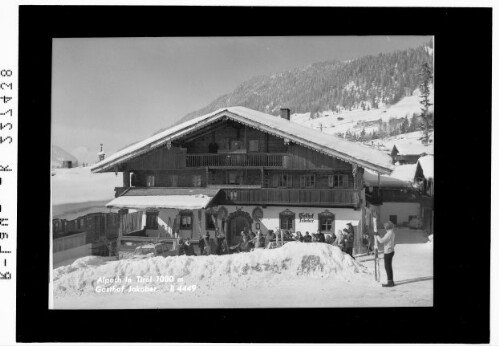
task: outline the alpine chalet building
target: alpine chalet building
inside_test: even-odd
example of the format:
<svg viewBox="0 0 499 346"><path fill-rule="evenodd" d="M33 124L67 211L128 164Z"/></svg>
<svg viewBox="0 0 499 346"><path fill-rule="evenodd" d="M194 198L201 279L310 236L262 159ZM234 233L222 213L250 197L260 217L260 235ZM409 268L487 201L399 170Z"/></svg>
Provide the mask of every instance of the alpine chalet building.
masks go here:
<svg viewBox="0 0 499 346"><path fill-rule="evenodd" d="M356 229L354 252L360 250L360 235L365 223L366 207L363 176L364 168L378 174L391 174L393 167L391 157L387 154L290 121L290 109L281 109L281 116L274 116L243 107L229 107L181 123L107 157L92 168L92 172L123 172L123 187L116 187L116 198L106 205L118 210L121 218L118 247L133 247L155 239L175 244L178 238L197 240L208 231L213 238L216 229L224 233L230 246L239 242L241 232L246 228L254 231L285 230L315 233L321 230L326 234L341 231L350 222Z"/></svg>

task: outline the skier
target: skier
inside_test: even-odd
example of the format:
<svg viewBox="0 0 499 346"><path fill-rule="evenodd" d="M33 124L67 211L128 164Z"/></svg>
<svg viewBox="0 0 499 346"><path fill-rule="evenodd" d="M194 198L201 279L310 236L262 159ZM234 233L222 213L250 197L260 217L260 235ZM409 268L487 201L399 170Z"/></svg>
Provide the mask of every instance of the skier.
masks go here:
<svg viewBox="0 0 499 346"><path fill-rule="evenodd" d="M389 221L384 224L384 228L388 232L382 237L379 236L378 232L375 232L374 235L379 243L384 244L384 260L385 268L387 276L387 283L381 285L384 287L391 287L395 286L393 279L393 275L392 260L394 256L395 238L394 228L394 224L390 221Z"/></svg>

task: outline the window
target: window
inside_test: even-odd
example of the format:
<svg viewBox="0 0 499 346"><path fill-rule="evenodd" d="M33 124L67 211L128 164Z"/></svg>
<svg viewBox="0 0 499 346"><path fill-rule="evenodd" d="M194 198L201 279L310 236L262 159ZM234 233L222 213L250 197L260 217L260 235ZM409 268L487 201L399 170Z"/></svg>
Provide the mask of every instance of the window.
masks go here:
<svg viewBox="0 0 499 346"><path fill-rule="evenodd" d="M231 190L226 193L226 196L228 200L233 201L237 200L238 196L238 192L235 190Z"/></svg>
<svg viewBox="0 0 499 346"><path fill-rule="evenodd" d="M192 230L192 213L186 212L180 214L180 229L183 230Z"/></svg>
<svg viewBox="0 0 499 346"><path fill-rule="evenodd" d="M79 218L77 221L77 229L80 229L85 227L85 223L83 218Z"/></svg>
<svg viewBox="0 0 499 346"><path fill-rule="evenodd" d="M177 187L178 185L178 175L170 175L169 178L170 182L170 186L173 187Z"/></svg>
<svg viewBox="0 0 499 346"><path fill-rule="evenodd" d="M135 187L136 185L136 174L134 172L130 172L129 175L129 186L131 187Z"/></svg>
<svg viewBox="0 0 499 346"><path fill-rule="evenodd" d="M192 178L192 186L197 187L201 187L202 185L201 175L193 175Z"/></svg>
<svg viewBox="0 0 499 346"><path fill-rule="evenodd" d="M243 183L243 172L241 171L229 171L228 174L228 184L233 185L242 185Z"/></svg>
<svg viewBox="0 0 499 346"><path fill-rule="evenodd" d="M259 150L259 141L258 139L256 140L249 140L249 148L248 148L250 152L258 152Z"/></svg>
<svg viewBox="0 0 499 346"><path fill-rule="evenodd" d="M283 211L285 212L280 213L279 218L280 216L280 228L283 230L288 230L293 231L294 229L293 225L294 225L295 214L288 210Z"/></svg>
<svg viewBox="0 0 499 346"><path fill-rule="evenodd" d="M319 229L323 232L334 232L334 224L335 218L334 214L328 211L326 211L322 213L319 213Z"/></svg>
<svg viewBox="0 0 499 346"><path fill-rule="evenodd" d="M281 216L280 219L280 228L284 230L292 230L293 228L293 219L295 219L291 216Z"/></svg>
<svg viewBox="0 0 499 346"><path fill-rule="evenodd" d="M273 176L273 186L276 187L292 187L292 176L288 174L277 174Z"/></svg>
<svg viewBox="0 0 499 346"><path fill-rule="evenodd" d="M333 175L329 175L328 178L328 183L329 187L340 188L348 188L348 183L349 185L348 179L348 175L344 174L337 174Z"/></svg>
<svg viewBox="0 0 499 346"><path fill-rule="evenodd" d="M311 188L315 187L315 176L312 174L307 174L305 175L301 175L300 178L300 187L303 188Z"/></svg>
<svg viewBox="0 0 499 346"><path fill-rule="evenodd" d="M158 229L158 212L156 211L147 211L146 214L146 223L145 227L148 229L154 229L154 230Z"/></svg>
<svg viewBox="0 0 499 346"><path fill-rule="evenodd" d="M149 187L154 187L155 185L155 176L153 175L147 175L146 178L146 186Z"/></svg>
<svg viewBox="0 0 499 346"><path fill-rule="evenodd" d="M239 150L242 149L242 142L238 140L233 140L232 142L231 140L231 145L230 150L233 151Z"/></svg>
<svg viewBox="0 0 499 346"><path fill-rule="evenodd" d="M215 215L211 213L206 213L205 216L205 226L206 230L215 230L216 228L215 219Z"/></svg>

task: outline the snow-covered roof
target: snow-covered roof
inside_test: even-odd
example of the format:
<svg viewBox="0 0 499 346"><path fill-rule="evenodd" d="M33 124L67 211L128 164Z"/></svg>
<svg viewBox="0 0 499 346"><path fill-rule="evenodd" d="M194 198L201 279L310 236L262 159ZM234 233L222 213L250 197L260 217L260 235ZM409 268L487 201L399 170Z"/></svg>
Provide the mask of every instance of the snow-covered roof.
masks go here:
<svg viewBox="0 0 499 346"><path fill-rule="evenodd" d="M418 161L423 171L423 173L426 179L433 179L434 177L434 156L432 155L426 155L424 156L419 158Z"/></svg>
<svg viewBox="0 0 499 346"><path fill-rule="evenodd" d="M413 182L415 177L417 166L417 164L404 164L406 165L401 165L395 166L395 168L391 174L390 177L403 181L409 182Z"/></svg>
<svg viewBox="0 0 499 346"><path fill-rule="evenodd" d="M118 208L122 208L145 209L149 208L168 209L197 209L206 208L209 203L218 192L220 190L206 189L173 189L161 188L159 189L132 189L117 198L106 204L107 207Z"/></svg>
<svg viewBox="0 0 499 346"><path fill-rule="evenodd" d="M403 188L411 186L411 182L403 180L390 176L384 175L380 175L379 187ZM364 170L364 182L366 186L378 186L378 174L372 171Z"/></svg>
<svg viewBox="0 0 499 346"><path fill-rule="evenodd" d="M390 157L385 153L319 131L284 119L244 107L237 106L220 109L214 112L186 121L121 150L109 156L95 165L92 169L93 172L103 172L110 169L114 166L162 146L168 142L188 134L225 117L232 120L279 137L285 138L291 141L345 161L357 164L362 167L369 168L378 172L389 174L393 168Z"/></svg>
<svg viewBox="0 0 499 346"><path fill-rule="evenodd" d="M398 155L412 155L433 154L434 152L434 148L433 144L426 145L422 144L420 140L418 139L415 140L410 138L408 138L401 141L392 141L393 146L398 150ZM430 133L430 139L434 138L433 137L433 133Z"/></svg>

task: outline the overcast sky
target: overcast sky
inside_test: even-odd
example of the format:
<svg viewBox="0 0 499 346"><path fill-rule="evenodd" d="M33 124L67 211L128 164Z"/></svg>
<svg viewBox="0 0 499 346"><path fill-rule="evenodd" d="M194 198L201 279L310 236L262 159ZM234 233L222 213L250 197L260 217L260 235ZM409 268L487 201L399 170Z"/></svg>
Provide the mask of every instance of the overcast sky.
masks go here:
<svg viewBox="0 0 499 346"><path fill-rule="evenodd" d="M254 76L282 71L317 62L336 59L347 60L367 55L393 51L418 46L429 41L430 37L382 36L376 37L270 37L186 38L100 38L53 39L52 143L71 153L80 147L85 147L94 154L98 151L100 142L104 144L104 150L109 154L128 144L148 137L161 128L167 127L186 114L207 105L217 97L231 91L242 82Z"/></svg>

